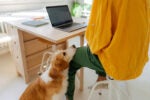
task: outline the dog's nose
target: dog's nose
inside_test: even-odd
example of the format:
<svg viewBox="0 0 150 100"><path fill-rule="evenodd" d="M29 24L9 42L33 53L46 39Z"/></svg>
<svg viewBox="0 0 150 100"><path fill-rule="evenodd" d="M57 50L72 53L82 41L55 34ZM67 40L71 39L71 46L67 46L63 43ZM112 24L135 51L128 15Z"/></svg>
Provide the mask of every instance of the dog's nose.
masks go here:
<svg viewBox="0 0 150 100"><path fill-rule="evenodd" d="M74 45L71 46L74 48L76 48L76 46Z"/></svg>

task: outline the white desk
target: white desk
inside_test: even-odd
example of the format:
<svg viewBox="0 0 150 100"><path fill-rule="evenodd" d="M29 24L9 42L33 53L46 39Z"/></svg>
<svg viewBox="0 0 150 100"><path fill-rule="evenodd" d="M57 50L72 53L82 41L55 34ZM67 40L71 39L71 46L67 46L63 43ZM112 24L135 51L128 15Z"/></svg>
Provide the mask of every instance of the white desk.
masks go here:
<svg viewBox="0 0 150 100"><path fill-rule="evenodd" d="M53 50L58 49L66 49L67 45L67 40L76 36L80 36L80 46L83 46L84 38L84 33L86 29L87 28L83 28L69 33L68 32L64 32L60 30L54 28L49 24L43 26L37 27L32 27L21 24L26 20L16 20L14 21L6 21L7 31L8 32L12 39L10 43L9 44L11 53L16 64L16 66L18 74L19 75L23 77L26 83L30 82L30 81L36 77L37 77L37 72L39 71L39 67L41 62L42 56L45 51ZM83 88L83 69L81 69L80 74L80 90L84 89ZM75 19L75 22L81 22L79 23L85 22L85 19Z"/></svg>

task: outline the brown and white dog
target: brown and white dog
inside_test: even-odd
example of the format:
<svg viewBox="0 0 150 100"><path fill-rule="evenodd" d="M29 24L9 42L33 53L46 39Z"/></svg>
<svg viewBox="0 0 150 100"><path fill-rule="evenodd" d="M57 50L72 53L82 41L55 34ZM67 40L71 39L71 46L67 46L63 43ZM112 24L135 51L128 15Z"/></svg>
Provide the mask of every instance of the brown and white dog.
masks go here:
<svg viewBox="0 0 150 100"><path fill-rule="evenodd" d="M36 80L31 83L26 89L20 98L20 100L61 100L64 96L67 90L68 82L68 75L69 63L74 55L76 51L76 49L74 45L69 48L65 50L62 50L56 51L52 57L52 59L50 65L50 66L47 71L46 71Z"/></svg>

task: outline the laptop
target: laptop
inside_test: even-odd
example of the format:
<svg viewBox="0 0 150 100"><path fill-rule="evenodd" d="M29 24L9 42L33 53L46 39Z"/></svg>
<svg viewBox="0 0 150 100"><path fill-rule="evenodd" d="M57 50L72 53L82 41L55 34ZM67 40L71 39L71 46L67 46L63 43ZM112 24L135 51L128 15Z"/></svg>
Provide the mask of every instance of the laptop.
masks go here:
<svg viewBox="0 0 150 100"><path fill-rule="evenodd" d="M46 7L47 12L51 23L53 25L51 26L62 30L67 32L71 32L77 30L81 28L83 28L87 26L87 23L77 23L73 22L69 9L67 5L61 5L57 6L52 6Z"/></svg>

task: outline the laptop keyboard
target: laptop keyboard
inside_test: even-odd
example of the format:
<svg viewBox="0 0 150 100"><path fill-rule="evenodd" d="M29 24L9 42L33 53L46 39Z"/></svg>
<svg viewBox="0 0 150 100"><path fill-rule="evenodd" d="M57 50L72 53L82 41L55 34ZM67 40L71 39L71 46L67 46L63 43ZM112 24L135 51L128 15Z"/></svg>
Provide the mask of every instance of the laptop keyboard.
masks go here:
<svg viewBox="0 0 150 100"><path fill-rule="evenodd" d="M75 23L71 24L63 26L57 27L65 31L70 32L74 31L81 28L86 27L88 25L85 23Z"/></svg>
<svg viewBox="0 0 150 100"><path fill-rule="evenodd" d="M78 23L71 23L73 24L68 24L61 26L57 27L63 29L75 26L78 26L80 24Z"/></svg>

